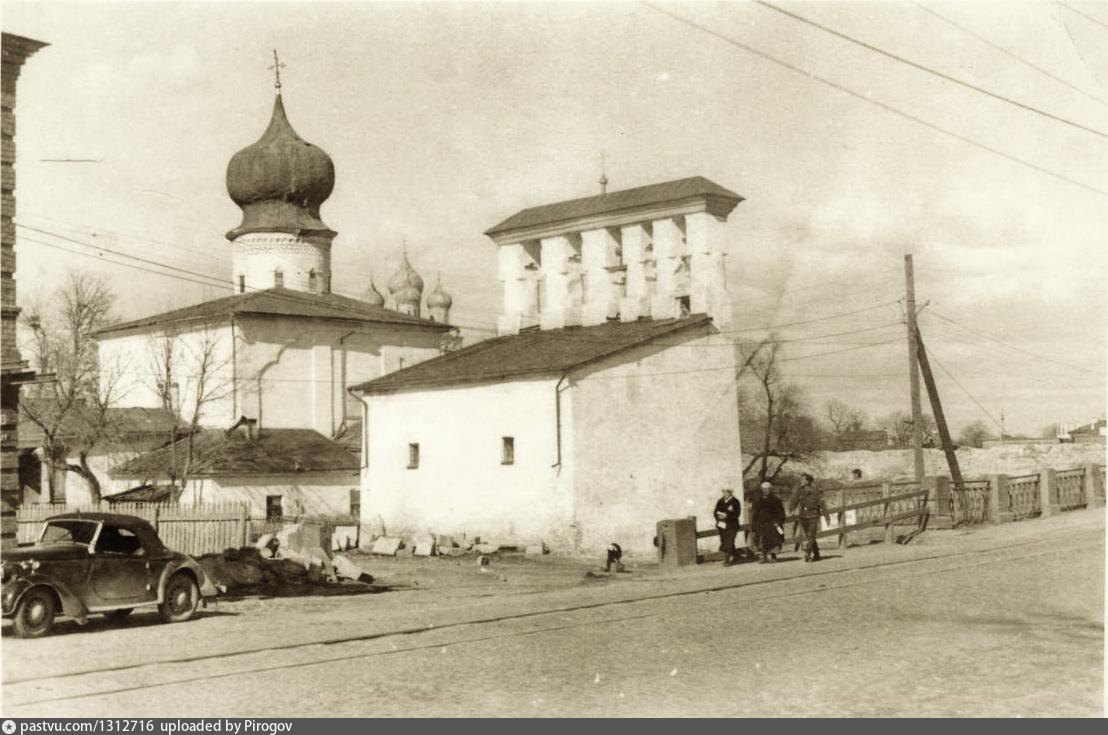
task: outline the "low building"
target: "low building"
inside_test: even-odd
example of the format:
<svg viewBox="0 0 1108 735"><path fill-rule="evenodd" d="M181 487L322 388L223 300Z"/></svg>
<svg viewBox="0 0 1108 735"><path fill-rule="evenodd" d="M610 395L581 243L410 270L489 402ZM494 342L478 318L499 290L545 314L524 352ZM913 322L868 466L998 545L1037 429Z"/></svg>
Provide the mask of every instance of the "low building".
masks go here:
<svg viewBox="0 0 1108 735"><path fill-rule="evenodd" d="M890 445L888 433L884 430L861 430L842 432L837 438L838 449L842 451L867 450L881 450L888 449Z"/></svg>

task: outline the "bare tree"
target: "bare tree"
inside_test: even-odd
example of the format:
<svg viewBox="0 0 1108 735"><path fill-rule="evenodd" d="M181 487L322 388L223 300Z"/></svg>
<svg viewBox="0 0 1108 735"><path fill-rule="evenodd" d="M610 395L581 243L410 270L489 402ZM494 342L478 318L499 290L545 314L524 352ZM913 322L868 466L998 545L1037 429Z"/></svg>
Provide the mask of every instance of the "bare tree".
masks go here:
<svg viewBox="0 0 1108 735"><path fill-rule="evenodd" d="M1058 437L1060 428L1058 423L1051 423L1044 426L1040 429L1039 436L1042 438L1054 439Z"/></svg>
<svg viewBox="0 0 1108 735"><path fill-rule="evenodd" d="M222 375L231 358L220 354L219 333L209 326L204 326L197 330L182 332L169 329L151 338L148 345L149 385L155 392L163 405L176 419L170 438L170 465L166 470L172 486L185 488L190 478L196 457L196 441L206 406L231 394L234 385ZM185 437L178 441L177 433L183 426Z"/></svg>
<svg viewBox="0 0 1108 735"><path fill-rule="evenodd" d="M981 448L985 440L996 438L996 435L984 421L979 419L971 422L963 427L959 435L958 441L961 445Z"/></svg>
<svg viewBox="0 0 1108 735"><path fill-rule="evenodd" d="M824 406L828 423L831 429L831 433L837 447L841 449L843 436L850 432L862 431L868 419L861 409L853 408L841 400L833 399L826 402Z"/></svg>
<svg viewBox="0 0 1108 735"><path fill-rule="evenodd" d="M30 356L41 372L54 374L55 381L30 387L21 394L20 411L43 432L44 459L49 469L60 468L78 475L86 482L93 502L100 502L101 484L89 464L89 455L96 447L117 439L117 429L109 419L109 409L119 398L122 371L118 364L103 368L99 365L95 332L111 323L114 295L105 280L85 274L71 272L64 286L56 292L46 305L39 301L26 310L23 320L31 330ZM76 463L67 459L75 453Z"/></svg>
<svg viewBox="0 0 1108 735"><path fill-rule="evenodd" d="M757 437L761 445L744 469L744 474L757 464L759 481L771 480L778 475L789 460L803 455L815 449L819 442L819 431L814 420L808 415L802 391L795 385L785 382L778 364L779 344L772 337L752 346L739 346L739 353L743 360L741 375L746 375L756 398L741 401L740 408L741 435ZM777 461L771 469L771 460Z"/></svg>

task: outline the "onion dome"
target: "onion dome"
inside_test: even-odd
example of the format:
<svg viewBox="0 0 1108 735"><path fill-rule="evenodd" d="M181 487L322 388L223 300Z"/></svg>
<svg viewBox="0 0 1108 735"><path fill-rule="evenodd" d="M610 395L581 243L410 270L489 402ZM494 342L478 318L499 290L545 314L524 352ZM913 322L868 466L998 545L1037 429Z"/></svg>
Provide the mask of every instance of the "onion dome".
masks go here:
<svg viewBox="0 0 1108 735"><path fill-rule="evenodd" d="M362 302L375 306L383 307L385 303L385 300L383 296L375 287L371 278L368 289L364 293L361 298Z"/></svg>
<svg viewBox="0 0 1108 735"><path fill-rule="evenodd" d="M334 167L331 158L323 150L299 137L287 119L281 96L277 94L270 123L258 141L236 153L228 164L226 178L227 190L232 200L243 210L243 220L239 226L226 234L229 240L251 232L282 232L294 234L314 234L335 235L320 218L320 206L330 195L334 186Z"/></svg>
<svg viewBox="0 0 1108 735"><path fill-rule="evenodd" d="M412 267L405 252L401 260L401 264L398 270L389 281L388 288L391 294L400 302L400 292L410 288L415 291L415 299L417 303L421 300L424 285L424 281Z"/></svg>
<svg viewBox="0 0 1108 735"><path fill-rule="evenodd" d="M436 280L435 286L427 299L427 306L432 309L438 308L447 309L451 308L452 304L452 298L447 292L442 289L441 280L441 273Z"/></svg>
<svg viewBox="0 0 1108 735"><path fill-rule="evenodd" d="M394 293L394 299L398 305L407 304L418 306L421 300L421 292L412 286L406 286Z"/></svg>

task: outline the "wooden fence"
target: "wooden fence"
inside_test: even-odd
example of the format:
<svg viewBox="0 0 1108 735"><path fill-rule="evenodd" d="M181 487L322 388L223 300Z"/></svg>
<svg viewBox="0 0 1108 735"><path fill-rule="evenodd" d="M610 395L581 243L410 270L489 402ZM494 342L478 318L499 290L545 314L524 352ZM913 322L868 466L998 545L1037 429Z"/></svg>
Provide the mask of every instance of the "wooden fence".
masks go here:
<svg viewBox="0 0 1108 735"><path fill-rule="evenodd" d="M17 542L21 544L33 543L40 535L43 520L52 516L72 512L108 512L136 516L151 522L164 544L170 549L195 556L219 552L253 543L262 533L276 533L286 526L306 519L291 517L270 520L250 517L249 505L245 503L182 505L170 503L110 503L103 501L98 505L76 505L42 504L21 506L16 513L17 527ZM353 518L334 518L318 520L331 530L326 534L333 539L333 550L353 548L358 545L359 521Z"/></svg>
<svg viewBox="0 0 1108 735"><path fill-rule="evenodd" d="M125 503L110 504L103 500L99 505L64 505L46 504L21 506L16 513L18 543L31 543L37 540L44 520L58 514L76 512L108 512L137 516L150 522L165 545L170 549L192 555L220 552L228 548L236 548L249 542L249 507L246 503L212 504L185 506L175 504Z"/></svg>
<svg viewBox="0 0 1108 735"><path fill-rule="evenodd" d="M898 526L922 527L928 512L927 502L929 491L915 482L899 482L862 485L830 491L824 495L838 495L838 505L828 505L828 515L835 519L830 525L822 524L816 538L836 536L840 547L845 546L849 535L876 528L884 528L884 540L891 543L896 540L896 530ZM798 515L788 515L784 523L786 529L791 524L791 537L785 539L786 545L804 542L803 536L798 534ZM713 528L696 532L697 539L719 535L719 529ZM746 534L753 532L750 524L743 524L739 530Z"/></svg>

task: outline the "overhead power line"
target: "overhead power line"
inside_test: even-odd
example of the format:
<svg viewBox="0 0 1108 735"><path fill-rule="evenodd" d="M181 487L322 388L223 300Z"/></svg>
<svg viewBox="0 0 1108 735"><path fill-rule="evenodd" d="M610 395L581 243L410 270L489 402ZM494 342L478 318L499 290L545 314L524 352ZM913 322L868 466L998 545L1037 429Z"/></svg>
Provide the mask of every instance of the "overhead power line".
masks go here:
<svg viewBox="0 0 1108 735"><path fill-rule="evenodd" d="M1016 352L1048 362L1073 369L1088 373L1096 373L1096 371L1077 365L1052 358L1023 349L1000 339L962 324L932 309L928 312L938 318L973 334L996 343Z"/></svg>
<svg viewBox="0 0 1108 735"><path fill-rule="evenodd" d="M981 42L1019 63L1057 82L1082 95L1103 105L1108 105L1105 100L1036 65L996 44L985 37L926 6L918 2L913 1L913 5L949 25L975 38Z"/></svg>
<svg viewBox="0 0 1108 735"><path fill-rule="evenodd" d="M643 5L670 18L789 70L831 87L841 92L962 142L1043 174L1096 194L1108 197L1108 192L1091 185L1078 181L1060 173L1022 159L930 122L866 95L850 89L831 80L777 58L763 51L654 4L646 0L639 0Z"/></svg>
<svg viewBox="0 0 1108 735"><path fill-rule="evenodd" d="M1063 8L1108 31L1108 25L1101 21L1071 6L1064 2L1058 2L1057 4Z"/></svg>
<svg viewBox="0 0 1108 735"><path fill-rule="evenodd" d="M1004 427L984 406L981 402L960 383L938 358L929 346L928 351L929 357L933 360L954 384L961 389L963 393L972 400L982 412L995 424L999 427L1002 433L1004 432Z"/></svg>
<svg viewBox="0 0 1108 735"><path fill-rule="evenodd" d="M1108 138L1107 133L1000 94L937 70L848 35L805 17L763 0L754 0L757 4L805 24L876 53L934 76L1040 116L1093 134L1103 138Z"/></svg>

